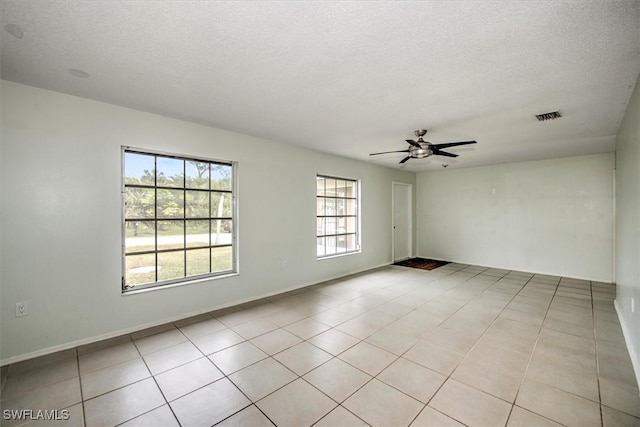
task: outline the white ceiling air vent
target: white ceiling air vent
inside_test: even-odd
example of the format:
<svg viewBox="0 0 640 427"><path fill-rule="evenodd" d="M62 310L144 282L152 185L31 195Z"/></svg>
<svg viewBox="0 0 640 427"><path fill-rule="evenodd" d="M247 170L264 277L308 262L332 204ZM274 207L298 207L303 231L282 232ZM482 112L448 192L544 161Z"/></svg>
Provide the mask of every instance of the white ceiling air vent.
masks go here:
<svg viewBox="0 0 640 427"><path fill-rule="evenodd" d="M534 116L540 121L544 121L553 120L562 117L561 113L559 111L555 111L553 112L549 112L541 114Z"/></svg>

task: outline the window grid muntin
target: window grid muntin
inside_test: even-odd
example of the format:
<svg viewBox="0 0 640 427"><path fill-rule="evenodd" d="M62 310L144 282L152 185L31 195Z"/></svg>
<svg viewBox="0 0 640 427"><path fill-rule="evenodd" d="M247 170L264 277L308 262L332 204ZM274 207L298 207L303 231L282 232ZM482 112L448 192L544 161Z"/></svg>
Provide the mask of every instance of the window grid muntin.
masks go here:
<svg viewBox="0 0 640 427"><path fill-rule="evenodd" d="M235 232L234 218L235 214L235 164L231 162L226 162L144 151L123 147L123 266L122 287L123 291L141 289L182 283L203 278L225 275L236 271ZM132 218L126 218L126 201L124 197L127 188L139 188L153 190L154 217ZM126 165L125 158L127 153L144 156L153 157L153 185L140 183L136 184L127 184L126 179ZM126 285L127 267L127 256L154 255L154 281L131 285ZM126 238L127 223L142 221L153 223L153 250L135 251L127 251ZM158 185L158 158L176 159L182 161L182 186ZM182 248L160 249L158 241L160 236L158 225L159 221L179 221L183 222L182 231ZM177 217L173 216L158 216L158 190L182 191L182 215ZM174 253L182 253L183 276L160 281L159 254ZM188 217L186 191L199 191L208 193L209 217ZM188 246L187 240L188 232L187 221L208 221L208 245L194 246ZM208 273L193 275L188 275L189 266L187 260L189 253L197 250L208 249L209 254L208 261ZM187 166L188 162L205 163L207 171L206 180L208 189L188 186ZM213 193L230 194L230 206L231 216L214 216L212 198ZM230 243L214 244L212 234L214 221L230 221ZM230 189L214 188L212 183L215 165L230 167L229 185ZM230 267L226 269L213 271L213 258L215 249L230 247Z"/></svg>
<svg viewBox="0 0 640 427"><path fill-rule="evenodd" d="M318 174L316 178L316 233L317 259L340 255L360 252L359 231L359 184L358 180ZM327 234L327 219L335 219L335 232ZM348 219L355 219L354 232L347 232L349 223ZM344 219L344 232L338 232L339 219ZM339 200L343 202L344 209L343 213L338 212ZM349 235L353 238L353 249L347 250L349 243ZM347 213L350 200L353 204L351 213ZM329 242L333 242L332 251L327 251ZM318 181L322 181L322 190L318 188ZM344 189L344 195L339 195L339 189ZM339 246L342 237L345 246ZM349 187L353 194L347 196ZM331 182L332 188L327 187L327 182ZM322 232L320 232L320 220L322 224ZM332 199L334 203L326 203ZM327 215L327 211L333 212ZM322 245L322 253L319 252ZM344 185L340 186L341 181ZM319 245L321 240L323 244Z"/></svg>

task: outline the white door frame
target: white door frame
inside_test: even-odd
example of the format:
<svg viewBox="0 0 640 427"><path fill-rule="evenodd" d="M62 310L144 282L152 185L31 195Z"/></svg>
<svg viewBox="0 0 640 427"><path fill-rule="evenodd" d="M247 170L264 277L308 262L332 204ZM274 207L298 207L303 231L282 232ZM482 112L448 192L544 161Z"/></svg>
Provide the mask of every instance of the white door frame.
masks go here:
<svg viewBox="0 0 640 427"><path fill-rule="evenodd" d="M395 196L396 186L401 186L408 187L409 192L408 203L409 221L407 229L408 229L408 234L409 258L413 257L413 184L402 182L392 181L392 214L391 218L392 252L392 263L396 262L395 251L395 209L396 211L395 202Z"/></svg>

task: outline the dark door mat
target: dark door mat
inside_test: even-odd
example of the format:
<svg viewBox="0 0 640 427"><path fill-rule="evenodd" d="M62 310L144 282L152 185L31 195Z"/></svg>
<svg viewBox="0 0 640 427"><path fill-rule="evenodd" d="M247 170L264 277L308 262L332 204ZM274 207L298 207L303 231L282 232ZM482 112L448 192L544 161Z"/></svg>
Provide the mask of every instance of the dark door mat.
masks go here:
<svg viewBox="0 0 640 427"><path fill-rule="evenodd" d="M394 263L394 265L415 268L426 270L431 270L440 267L450 263L446 261L435 260L422 258L413 258L405 260Z"/></svg>

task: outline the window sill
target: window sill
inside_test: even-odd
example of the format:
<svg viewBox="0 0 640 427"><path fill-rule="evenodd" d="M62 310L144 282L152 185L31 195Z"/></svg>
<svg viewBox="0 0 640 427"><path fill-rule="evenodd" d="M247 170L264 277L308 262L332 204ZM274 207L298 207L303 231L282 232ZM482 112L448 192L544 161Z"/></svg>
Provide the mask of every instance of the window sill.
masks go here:
<svg viewBox="0 0 640 427"><path fill-rule="evenodd" d="M133 288L129 290L125 290L121 292L121 296L126 296L161 290L171 288L196 284L208 281L217 280L237 276L240 274L237 272L230 272L230 273L219 275L200 278L191 280L187 280L179 282L161 285L144 287L139 289Z"/></svg>
<svg viewBox="0 0 640 427"><path fill-rule="evenodd" d="M356 250L358 251L354 251L337 254L329 255L315 258L318 261L330 259L342 257L346 256L359 254L363 251L360 250Z"/></svg>

